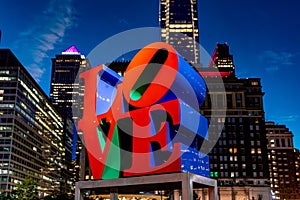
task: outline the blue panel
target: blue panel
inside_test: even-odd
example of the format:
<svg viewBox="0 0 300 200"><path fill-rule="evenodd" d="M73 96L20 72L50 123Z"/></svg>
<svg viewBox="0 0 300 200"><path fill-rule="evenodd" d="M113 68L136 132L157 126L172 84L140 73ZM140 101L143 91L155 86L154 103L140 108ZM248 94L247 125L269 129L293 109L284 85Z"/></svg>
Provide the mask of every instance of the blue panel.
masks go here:
<svg viewBox="0 0 300 200"><path fill-rule="evenodd" d="M181 172L189 172L200 175L206 177L210 177L209 158L209 156L202 153L194 149L181 144Z"/></svg>
<svg viewBox="0 0 300 200"><path fill-rule="evenodd" d="M123 77L121 76L113 70L109 68L104 65L103 68L103 69L99 74L100 79L108 83L109 85L114 86L115 86L123 81Z"/></svg>
<svg viewBox="0 0 300 200"><path fill-rule="evenodd" d="M151 157L151 166L157 166L161 164L163 160L167 160L168 156L168 152L171 154L174 143L180 143L181 145L182 159L181 157L182 166L182 170L194 173L205 176L209 176L209 166L207 166L209 162L208 157L203 154L197 150L198 146L198 139L200 138L207 139L208 122L206 118L201 115L198 111L194 109L189 106L184 102L180 100L179 102L180 106L180 126L168 126L168 134L170 143L168 143L168 151L160 151L152 152L158 149L151 146L150 159ZM158 117L155 118L151 114L151 125L150 130L151 136L156 135L157 129L154 125L156 123L154 119L158 120L160 122Z"/></svg>
<svg viewBox="0 0 300 200"><path fill-rule="evenodd" d="M180 99L191 107L195 109L199 109L202 104L204 103L206 95L206 85L204 80L198 72L178 54L178 72L174 81L169 91L165 94L163 98L156 103L159 103L166 102L170 100L176 99Z"/></svg>
<svg viewBox="0 0 300 200"><path fill-rule="evenodd" d="M104 67L99 73L97 84L96 109L96 115L99 115L105 113L110 109L111 105L114 101L117 90L117 89L116 85L122 82L122 77L112 70L106 67Z"/></svg>
<svg viewBox="0 0 300 200"><path fill-rule="evenodd" d="M77 136L78 132L77 134L77 128L74 122L73 124L73 131L72 146L72 160L76 160L76 156L77 142L78 134Z"/></svg>
<svg viewBox="0 0 300 200"><path fill-rule="evenodd" d="M208 121L208 120L199 113L198 109L196 110L191 107L184 102L183 103L180 99L180 126L182 126L186 129L192 133L196 134L203 138L207 139Z"/></svg>
<svg viewBox="0 0 300 200"><path fill-rule="evenodd" d="M204 80L194 68L188 64L179 54L178 59L178 64L179 62L178 70L179 72L171 88L171 91L173 91L179 99L180 99L190 106L195 109L199 109L202 104L204 103L206 95L206 85Z"/></svg>

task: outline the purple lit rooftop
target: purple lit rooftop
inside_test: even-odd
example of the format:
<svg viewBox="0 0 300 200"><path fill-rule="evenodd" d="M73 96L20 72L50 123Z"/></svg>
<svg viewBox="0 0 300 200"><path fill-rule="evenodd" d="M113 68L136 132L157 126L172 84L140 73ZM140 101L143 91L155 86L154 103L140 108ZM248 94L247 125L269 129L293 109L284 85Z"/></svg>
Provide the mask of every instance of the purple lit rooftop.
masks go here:
<svg viewBox="0 0 300 200"><path fill-rule="evenodd" d="M74 55L80 55L80 53L78 49L77 49L75 45L72 45L72 46L63 51L62 54L67 54L72 55L76 54Z"/></svg>

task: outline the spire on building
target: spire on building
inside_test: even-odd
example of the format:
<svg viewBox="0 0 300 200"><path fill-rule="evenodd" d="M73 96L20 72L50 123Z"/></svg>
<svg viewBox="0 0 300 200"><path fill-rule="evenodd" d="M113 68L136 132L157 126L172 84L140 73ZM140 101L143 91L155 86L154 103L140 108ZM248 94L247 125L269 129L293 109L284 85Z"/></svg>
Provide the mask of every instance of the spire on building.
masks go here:
<svg viewBox="0 0 300 200"><path fill-rule="evenodd" d="M63 55L69 54L70 55L81 55L81 54L78 49L77 49L75 45L73 45L71 46L62 52Z"/></svg>

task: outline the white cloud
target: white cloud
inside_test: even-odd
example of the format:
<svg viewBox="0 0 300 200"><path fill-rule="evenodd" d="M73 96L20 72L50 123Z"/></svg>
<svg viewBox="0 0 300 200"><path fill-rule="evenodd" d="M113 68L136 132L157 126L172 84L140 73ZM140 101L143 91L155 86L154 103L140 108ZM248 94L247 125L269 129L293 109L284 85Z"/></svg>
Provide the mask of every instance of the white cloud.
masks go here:
<svg viewBox="0 0 300 200"><path fill-rule="evenodd" d="M14 43L15 48L27 49L26 56L31 58L30 62L25 63L25 65L35 80L39 82L41 77L46 72L45 66L43 66L43 60L50 58L47 51L53 50L58 43L62 42L67 30L74 26L74 9L72 6L72 0L66 0L62 1L58 0L50 0L47 9L43 11L40 15L36 16L36 20L32 23L31 27L24 31L19 34L20 37L21 38Z"/></svg>
<svg viewBox="0 0 300 200"><path fill-rule="evenodd" d="M279 70L279 66L275 65L271 65L271 66L265 68L265 70L270 72L273 71L278 71Z"/></svg>
<svg viewBox="0 0 300 200"><path fill-rule="evenodd" d="M295 64L293 60L296 56L298 54L297 52L293 53L289 52L279 51L270 50L266 50L261 53L260 58L261 62L268 67L265 67L265 70L268 71L277 71L283 66L290 66Z"/></svg>
<svg viewBox="0 0 300 200"><path fill-rule="evenodd" d="M32 64L28 67L29 74L30 73L37 81L41 81L40 80L46 69L45 68L41 68L38 64L34 63Z"/></svg>

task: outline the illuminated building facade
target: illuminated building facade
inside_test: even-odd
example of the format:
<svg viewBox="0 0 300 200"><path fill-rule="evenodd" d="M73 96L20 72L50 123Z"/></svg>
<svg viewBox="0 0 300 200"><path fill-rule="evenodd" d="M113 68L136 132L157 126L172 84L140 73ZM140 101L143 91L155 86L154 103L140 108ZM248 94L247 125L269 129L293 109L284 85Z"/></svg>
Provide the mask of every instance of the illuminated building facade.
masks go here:
<svg viewBox="0 0 300 200"><path fill-rule="evenodd" d="M46 94L42 90L18 60L10 50L6 49L0 49L0 146L0 192L9 192L17 186L25 177L29 177L36 181L40 197L52 193L58 193L61 191L69 192L68 188L72 185L72 180L68 179L62 171L67 168L64 164L65 149L62 138L64 134L64 124L61 115L55 110Z"/></svg>
<svg viewBox="0 0 300 200"><path fill-rule="evenodd" d="M182 56L191 64L196 64L200 63L199 48L199 39L198 16L198 11L197 0L160 0L160 10L159 19L161 30L161 41L165 42L173 46L179 53Z"/></svg>
<svg viewBox="0 0 300 200"><path fill-rule="evenodd" d="M79 81L76 81L77 75L87 67L87 61L83 55L79 51L75 46L71 46L56 57L52 59L52 69L50 91L50 98L53 104L62 115L64 120L67 120L66 124L68 124L67 130L72 133L70 136L65 136L66 138L65 142L65 146L69 146L70 141L69 137L71 137L72 141L72 160L74 169L72 170L75 182L79 180L84 178L85 168L85 164L86 162L82 160L85 156L85 151L79 137L78 137L76 128L73 123L79 118L80 114L81 105L80 104L82 101L84 90Z"/></svg>
<svg viewBox="0 0 300 200"><path fill-rule="evenodd" d="M77 114L73 113L73 110L79 107L79 103L76 101L80 96L83 92L79 85L79 83L75 81L79 71L86 67L86 60L84 56L80 54L78 50L75 46L71 46L59 55L52 59L52 70L51 77L50 94L50 98L54 106L58 108L59 112L65 117L69 117L74 120L77 120L78 118Z"/></svg>
<svg viewBox="0 0 300 200"><path fill-rule="evenodd" d="M297 175L299 179L299 162L297 154L297 150L294 149L293 144L293 135L291 131L284 125L278 125L273 122L266 122L266 127L268 143L268 154L270 177L273 199L300 199L300 189L299 185L300 181L297 177Z"/></svg>
<svg viewBox="0 0 300 200"><path fill-rule="evenodd" d="M270 198L270 190L268 165L266 164L267 156L267 145L265 129L265 121L263 105L263 95L261 83L259 78L242 79L235 76L232 57L229 53L227 44L222 45L218 44L213 55L216 61L215 65L211 65L207 68L200 69L200 73L205 79L209 89L206 101L201 110L204 116L225 125L216 127L217 133L221 132L219 139L210 153L210 168L211 178L217 178L220 198L224 200L241 199L250 199L261 200ZM223 86L215 81L217 77L222 79L224 84ZM223 116L218 117L218 112L226 112L226 118ZM216 110L212 110L212 104L215 104ZM225 90L225 93L221 91L222 86ZM213 112L215 112L214 118L211 118ZM218 62L219 59L227 61ZM225 68L223 63L227 63Z"/></svg>

